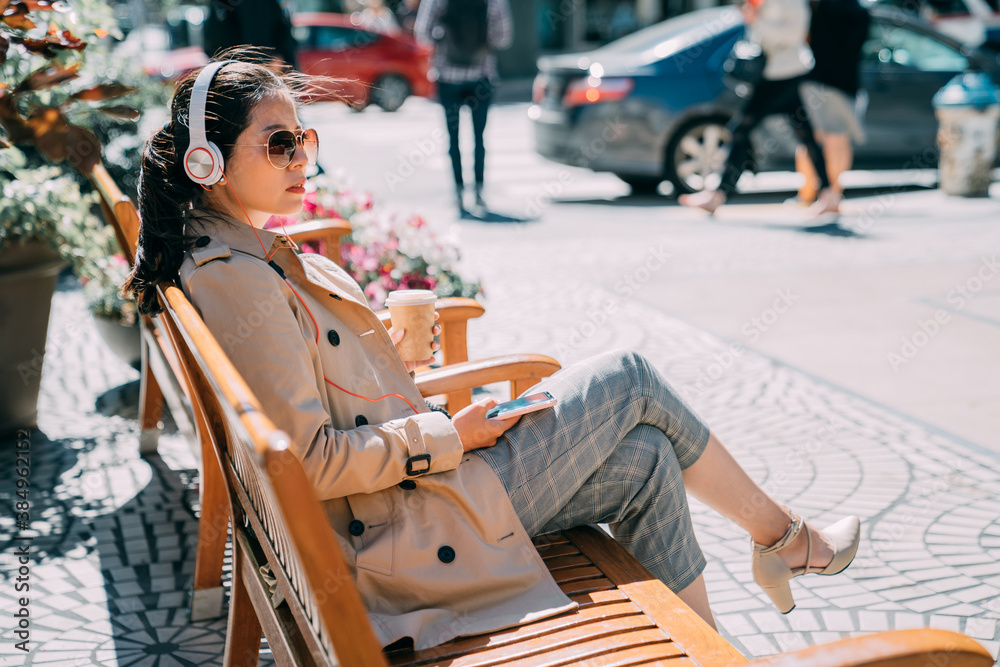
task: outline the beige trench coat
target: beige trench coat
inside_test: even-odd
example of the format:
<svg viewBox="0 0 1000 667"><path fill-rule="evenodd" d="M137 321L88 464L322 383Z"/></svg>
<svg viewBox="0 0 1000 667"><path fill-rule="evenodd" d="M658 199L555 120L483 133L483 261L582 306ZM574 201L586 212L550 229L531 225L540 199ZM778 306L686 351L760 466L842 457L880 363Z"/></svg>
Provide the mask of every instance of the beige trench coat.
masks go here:
<svg viewBox="0 0 1000 667"><path fill-rule="evenodd" d="M466 453L449 418L428 409L390 339L356 282L341 268L323 256L278 247L294 245L276 230L260 230L230 218L232 227L195 210L189 222L190 230L203 235L185 256L179 272L181 287L277 427L285 431L323 503L382 646L409 635L418 651L459 636L482 633L554 615L577 607L555 584L519 520L497 475L481 458ZM394 396L374 403L348 395L323 378L372 400L396 392L415 405L417 412ZM311 317L280 274L290 282L312 312Z"/></svg>

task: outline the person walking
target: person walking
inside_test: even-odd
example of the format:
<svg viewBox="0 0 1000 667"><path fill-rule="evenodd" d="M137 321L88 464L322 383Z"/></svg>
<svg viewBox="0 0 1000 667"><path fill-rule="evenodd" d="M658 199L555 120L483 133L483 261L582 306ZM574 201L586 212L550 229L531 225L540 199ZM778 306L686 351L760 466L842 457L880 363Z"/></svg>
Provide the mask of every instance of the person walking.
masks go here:
<svg viewBox="0 0 1000 667"><path fill-rule="evenodd" d="M809 11L805 0L747 0L741 8L747 27L747 38L760 45L766 59L762 79L755 87L743 109L735 115L730 124L732 135L731 150L724 168L720 188L679 196L681 205L697 207L713 213L735 192L737 183L744 170L752 163L750 133L765 118L771 115L785 115L789 120L797 140L805 146L820 178L822 190L816 204L809 210L815 215L837 210L839 195L830 187L823 155L814 135L810 120L803 107L799 87L806 75L813 68L814 60L806 39L809 22Z"/></svg>
<svg viewBox="0 0 1000 667"><path fill-rule="evenodd" d="M459 142L460 114L462 106L468 106L471 112L475 145L474 154L475 206L485 210L483 195L485 163L484 133L488 112L498 79L495 51L509 48L513 38L513 25L508 0L423 0L419 7L413 33L418 40L434 46L433 64L428 77L437 83L439 101L444 110L449 140L449 152L453 173L459 215L465 214L464 195L464 181Z"/></svg>
<svg viewBox="0 0 1000 667"><path fill-rule="evenodd" d="M290 15L280 0L241 0L237 3L230 0L211 0L205 27L205 51L210 56L236 46L248 45L264 49L267 54L280 59L290 68L297 69L296 44L293 37Z"/></svg>
<svg viewBox="0 0 1000 667"><path fill-rule="evenodd" d="M857 111L859 104L859 70L861 50L867 38L870 22L870 13L855 0L820 0L813 9L810 31L810 44L816 64L801 86L801 94L818 140L823 149L829 179L832 187L842 197L844 192L839 177L851 167L853 159L852 143L864 144L865 136ZM818 195L819 179L804 147L799 145L796 152L796 170L805 176L805 182L799 191L798 200L804 204L812 203Z"/></svg>

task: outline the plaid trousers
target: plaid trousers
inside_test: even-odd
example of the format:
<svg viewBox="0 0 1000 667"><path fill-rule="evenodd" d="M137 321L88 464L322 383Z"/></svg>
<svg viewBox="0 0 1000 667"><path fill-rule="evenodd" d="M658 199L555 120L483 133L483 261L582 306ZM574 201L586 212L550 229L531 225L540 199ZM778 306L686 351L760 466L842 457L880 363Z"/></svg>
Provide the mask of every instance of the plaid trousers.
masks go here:
<svg viewBox="0 0 1000 667"><path fill-rule="evenodd" d="M526 414L491 447L472 450L493 468L504 485L515 510L529 535L535 536L592 523L607 523L615 539L651 572L676 593L684 589L700 575L707 564L695 537L681 472L696 461L708 443L709 430L644 357L634 352L615 351L593 356L557 372L526 393L549 391L559 400L555 407Z"/></svg>

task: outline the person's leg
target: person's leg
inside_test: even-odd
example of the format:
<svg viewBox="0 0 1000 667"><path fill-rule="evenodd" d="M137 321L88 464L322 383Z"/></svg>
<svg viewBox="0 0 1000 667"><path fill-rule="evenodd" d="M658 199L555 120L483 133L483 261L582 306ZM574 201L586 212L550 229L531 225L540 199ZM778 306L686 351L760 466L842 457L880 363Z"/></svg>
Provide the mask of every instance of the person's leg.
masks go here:
<svg viewBox="0 0 1000 667"><path fill-rule="evenodd" d="M695 537L679 462L671 443L661 429L640 423L617 442L600 442L608 451L607 458L561 508L548 508L544 514L552 516L545 524L531 529L534 534L545 534L592 523L607 523L615 539L645 567L678 595L684 594L692 603L692 608L715 627L707 599L699 600L696 582L700 578L706 562Z"/></svg>
<svg viewBox="0 0 1000 667"><path fill-rule="evenodd" d="M767 81L762 81L755 89L745 107L733 117L729 124L732 137L731 147L723 170L720 185L717 190L707 190L689 195L682 195L677 199L682 205L698 207L712 213L720 206L735 192L737 183L742 174L752 163L750 152L751 148L751 132L770 112L774 96L773 86Z"/></svg>
<svg viewBox="0 0 1000 667"><path fill-rule="evenodd" d="M472 121L475 145L474 160L474 169L476 202L477 206L484 206L482 195L484 183L485 161L485 153L484 134L488 112L494 92L494 86L488 79L484 78L477 81L468 102L472 113Z"/></svg>
<svg viewBox="0 0 1000 667"><path fill-rule="evenodd" d="M818 194L820 187L818 175L816 173L807 151L804 145L796 145L795 158L796 171L803 176L804 180L798 191L798 199L800 203L809 205L814 202ZM823 145L823 139L817 136L817 138ZM829 169L829 157L826 155Z"/></svg>
<svg viewBox="0 0 1000 667"><path fill-rule="evenodd" d="M703 453L695 463L684 471L685 487L689 493L747 531L758 544L770 545L779 540L789 528L791 517L788 512L761 489L743 469L719 440L712 433ZM816 528L809 526L813 547L809 565L815 567L824 567L831 561L834 551L832 542ZM779 554L791 569L806 565L807 536L804 530L797 540Z"/></svg>
<svg viewBox="0 0 1000 667"><path fill-rule="evenodd" d="M438 86L439 100L445 113L446 126L449 138L449 152L453 173L453 180L455 187L460 211L464 209L462 202L462 193L464 185L459 141L460 137L461 85L439 81Z"/></svg>
<svg viewBox="0 0 1000 667"><path fill-rule="evenodd" d="M538 531L554 517L557 510L567 505L580 488L605 462L625 436L642 423L653 426L665 434L681 469L691 466L708 443L709 430L643 357L633 352L617 350L594 356L567 367L532 388L530 392L549 391L559 400L555 406L525 415L491 447L472 451L491 465L503 482L514 507L529 533Z"/></svg>
<svg viewBox="0 0 1000 667"><path fill-rule="evenodd" d="M779 85L774 108L787 116L797 139L800 144L804 145L813 165L814 170L820 182L820 192L816 203L811 210L815 213L820 213L836 211L839 204L840 197L832 188L823 151L818 142L800 93L801 77L775 82Z"/></svg>
<svg viewBox="0 0 1000 667"><path fill-rule="evenodd" d="M772 544L789 530L790 514L758 487L654 367L642 356L628 351L614 351L592 357L565 368L529 391L550 391L559 401L554 407L523 416L518 423L498 439L496 446L473 451L493 467L506 488L513 506L529 534L536 534L567 506L589 478L609 459L620 441L642 423L662 431L683 474L684 487L696 497L746 529L759 544ZM830 561L830 551L822 546L826 537L809 527L814 547L808 565L820 568ZM793 545L779 554L791 568L805 565L805 530Z"/></svg>
<svg viewBox="0 0 1000 667"><path fill-rule="evenodd" d="M702 574L689 585L677 593L678 597L690 608L694 611L714 629L717 629L714 620L711 610L704 575Z"/></svg>
<svg viewBox="0 0 1000 667"><path fill-rule="evenodd" d="M848 134L826 134L822 139L823 148L832 189L843 195L843 188L840 182L841 175L850 169L853 161L853 152L851 138Z"/></svg>

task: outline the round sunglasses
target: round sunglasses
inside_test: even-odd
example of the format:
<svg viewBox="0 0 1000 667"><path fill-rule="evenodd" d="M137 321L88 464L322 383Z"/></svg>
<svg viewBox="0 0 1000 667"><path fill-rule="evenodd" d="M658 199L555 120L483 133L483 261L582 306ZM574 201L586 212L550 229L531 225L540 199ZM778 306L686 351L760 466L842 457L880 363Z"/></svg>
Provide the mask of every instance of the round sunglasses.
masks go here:
<svg viewBox="0 0 1000 667"><path fill-rule="evenodd" d="M310 166L316 163L318 152L318 135L314 129L304 129L296 132L291 130L281 129L270 133L266 144L232 144L236 146L267 146L267 158L271 165L277 169L285 169L291 164L298 146L302 146Z"/></svg>

